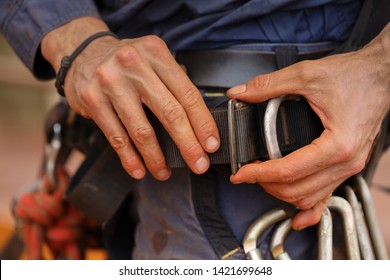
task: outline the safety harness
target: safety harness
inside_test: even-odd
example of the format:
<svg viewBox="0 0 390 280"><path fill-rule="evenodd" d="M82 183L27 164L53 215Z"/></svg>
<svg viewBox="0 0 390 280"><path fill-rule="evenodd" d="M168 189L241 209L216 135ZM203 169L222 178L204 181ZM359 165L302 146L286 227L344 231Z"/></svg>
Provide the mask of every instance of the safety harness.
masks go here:
<svg viewBox="0 0 390 280"><path fill-rule="evenodd" d="M369 42L389 22L390 8L388 1L382 0L366 0L349 39L337 50L327 49L312 53L299 53L294 46L278 47L271 53L236 50L212 50L192 52L180 52L176 54L177 61L185 66L190 78L201 91L219 129L221 140L221 148L215 153L210 155L210 160L213 167L203 175L191 174L193 201L197 217L211 245L220 259L227 259L246 254L251 258L262 258L255 252L257 236L262 232L257 230L253 238L253 226L245 238L243 246L236 240L229 227L218 212L216 204L216 172L236 172L239 167L251 161L274 158L266 144L270 135L276 137L278 152L283 156L308 144L319 136L323 129L321 122L305 100L298 96L288 96L282 101L280 98L274 117L273 131L269 132L267 125L263 121L267 108L267 103L251 104L227 100L223 93L230 87L244 82L256 75L272 72L302 60L319 58L334 53L355 50ZM88 229L86 216L99 225L115 220L115 216L121 215L118 210L128 197L131 190L128 186L137 187L137 181L132 179L123 169L118 157L101 132L92 121L76 116L69 108L65 101L61 101L50 113L47 120L46 129L49 144L58 133L54 128L60 126L61 148L56 156L50 172L45 174L43 182L49 182L46 175L59 172L54 181L58 187L49 191L43 191L54 184L43 183L32 191L33 197L17 199L15 214L24 226L23 241L29 245L30 258L43 258L39 248L45 240L52 249L56 257L78 258L82 257L82 253L76 250L81 244L76 245L75 236L71 236L69 245L61 245L59 250L56 242L51 240L48 232L43 238L39 236L44 228L49 228L48 215L36 230L32 230L41 218L34 217L33 207L38 207L53 214L53 210L45 205L53 204L43 193L52 195L55 199L65 192L66 202L61 202L54 208L60 208L70 204L65 212L72 216L73 207L81 210L84 215L77 214L77 222L71 223ZM148 112L148 117L154 128L169 166L174 168L186 166L175 144L154 115ZM65 176L59 167L65 163L71 151L76 149L86 155L86 159L73 177L65 191L63 180ZM271 215L276 215L278 221L286 219L297 211L290 205L280 202L281 208ZM376 164L384 146L382 140L371 159L372 164L367 167L369 178ZM280 236L285 237L290 226L287 221L276 240L276 247L280 248ZM328 212L326 212L321 226L329 225ZM383 125L382 135L386 134L387 126ZM129 224L126 230L131 231L133 224ZM60 216L61 211L54 213L54 217Z"/></svg>

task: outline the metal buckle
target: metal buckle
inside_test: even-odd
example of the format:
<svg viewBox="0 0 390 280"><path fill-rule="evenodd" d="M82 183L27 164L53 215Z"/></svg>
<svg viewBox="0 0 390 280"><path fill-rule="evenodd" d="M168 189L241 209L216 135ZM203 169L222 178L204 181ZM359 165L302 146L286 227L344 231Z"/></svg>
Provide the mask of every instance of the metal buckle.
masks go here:
<svg viewBox="0 0 390 280"><path fill-rule="evenodd" d="M247 105L243 102L238 101L235 99L230 99L228 102L228 126L229 148L229 154L231 167L231 171L233 175L237 173L238 169L242 166L242 163L238 163L237 160L236 138L236 127L235 114L235 110L240 109L246 106Z"/></svg>
<svg viewBox="0 0 390 280"><path fill-rule="evenodd" d="M280 97L269 100L266 109L264 116L264 124L265 142L270 159L274 159L282 157L278 143L276 125L277 115L280 105L284 101L285 96ZM243 164L237 162L236 135L236 129L235 110L239 109L246 105L246 104L235 99L230 99L228 102L228 126L229 148L229 154L230 158L231 170L232 174L236 174L238 170Z"/></svg>

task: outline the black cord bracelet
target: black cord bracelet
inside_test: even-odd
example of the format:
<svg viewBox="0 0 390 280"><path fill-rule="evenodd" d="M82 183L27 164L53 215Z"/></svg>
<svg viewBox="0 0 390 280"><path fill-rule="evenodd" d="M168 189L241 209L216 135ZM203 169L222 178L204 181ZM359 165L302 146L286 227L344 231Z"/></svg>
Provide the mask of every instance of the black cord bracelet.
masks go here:
<svg viewBox="0 0 390 280"><path fill-rule="evenodd" d="M78 46L75 50L70 56L64 56L61 61L61 66L56 77L55 86L58 92L61 96L65 96L64 89L64 82L68 71L72 63L77 56L93 41L98 38L105 36L112 36L118 39L117 35L109 31L102 31L104 32L99 32L89 37Z"/></svg>

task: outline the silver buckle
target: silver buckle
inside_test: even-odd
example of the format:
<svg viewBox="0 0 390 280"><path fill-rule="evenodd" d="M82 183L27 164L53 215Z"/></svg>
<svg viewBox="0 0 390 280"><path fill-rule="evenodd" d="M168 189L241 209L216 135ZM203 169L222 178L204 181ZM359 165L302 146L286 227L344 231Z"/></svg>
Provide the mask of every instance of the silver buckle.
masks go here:
<svg viewBox="0 0 390 280"><path fill-rule="evenodd" d="M230 99L228 102L228 126L229 148L229 154L231 167L231 171L233 175L237 173L238 169L242 166L242 163L238 163L237 160L236 139L236 127L235 114L235 110L240 109L246 106L247 105L243 102L238 101L235 99Z"/></svg>

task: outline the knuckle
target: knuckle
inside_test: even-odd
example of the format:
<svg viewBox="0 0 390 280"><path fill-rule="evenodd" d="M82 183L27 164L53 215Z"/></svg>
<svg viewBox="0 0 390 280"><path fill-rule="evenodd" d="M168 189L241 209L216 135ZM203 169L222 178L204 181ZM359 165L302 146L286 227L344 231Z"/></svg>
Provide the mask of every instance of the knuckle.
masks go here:
<svg viewBox="0 0 390 280"><path fill-rule="evenodd" d="M198 132L200 135L204 135L207 136L212 134L214 130L214 126L212 122L208 121L201 123L200 126L198 128Z"/></svg>
<svg viewBox="0 0 390 280"><path fill-rule="evenodd" d="M93 110L99 107L99 105L101 102L100 98L96 92L93 90L88 89L81 91L79 94L80 101L84 106L86 108Z"/></svg>
<svg viewBox="0 0 390 280"><path fill-rule="evenodd" d="M269 85L271 80L271 75L269 74L262 74L264 75L259 75L254 78L254 85L256 89L263 89L268 88Z"/></svg>
<svg viewBox="0 0 390 280"><path fill-rule="evenodd" d="M275 190L278 198L289 203L293 203L297 201L296 195L293 189L288 186L287 187L283 187L278 189L279 190Z"/></svg>
<svg viewBox="0 0 390 280"><path fill-rule="evenodd" d="M300 62L295 65L295 70L301 82L301 84L304 84L307 88L314 87L316 81L319 74L317 70L316 64L309 60L305 60Z"/></svg>
<svg viewBox="0 0 390 280"><path fill-rule="evenodd" d="M361 157L357 159L351 164L350 171L351 174L349 175L354 175L358 173L364 169L366 161Z"/></svg>
<svg viewBox="0 0 390 280"><path fill-rule="evenodd" d="M166 123L174 123L183 121L185 118L185 113L183 108L179 103L173 102L168 102L162 109L162 116Z"/></svg>
<svg viewBox="0 0 390 280"><path fill-rule="evenodd" d="M188 108L192 108L196 107L203 102L201 95L198 90L195 86L191 86L190 88L185 91L182 97L182 103L184 107Z"/></svg>
<svg viewBox="0 0 390 280"><path fill-rule="evenodd" d="M143 41L144 47L148 49L149 50L160 52L160 51L168 49L167 48L167 46L165 42L159 37L155 35L150 35L143 37Z"/></svg>
<svg viewBox="0 0 390 280"><path fill-rule="evenodd" d="M148 162L148 167L150 171L156 171L161 170L161 169L166 167L166 163L164 158L154 158L152 161Z"/></svg>
<svg viewBox="0 0 390 280"><path fill-rule="evenodd" d="M106 64L101 64L96 68L95 75L99 83L102 87L108 87L112 84L115 83L115 78L114 71L112 71L111 67L110 67Z"/></svg>
<svg viewBox="0 0 390 280"><path fill-rule="evenodd" d="M138 158L137 158L133 156L123 156L122 154L121 161L122 165L126 171L129 171L130 173L134 170L139 168L139 163Z"/></svg>
<svg viewBox="0 0 390 280"><path fill-rule="evenodd" d="M296 173L290 169L284 168L280 170L278 175L280 179L280 181L288 185L293 183L296 182L297 178L296 177Z"/></svg>
<svg viewBox="0 0 390 280"><path fill-rule="evenodd" d="M144 126L136 129L133 134L133 141L134 141L139 145L143 145L143 144L151 141L155 136L154 130L149 126Z"/></svg>
<svg viewBox="0 0 390 280"><path fill-rule="evenodd" d="M313 208L316 203L309 198L304 198L292 203L296 206L302 210L307 210Z"/></svg>
<svg viewBox="0 0 390 280"><path fill-rule="evenodd" d="M296 70L299 77L304 81L310 81L312 78L313 66L311 61L307 60L303 61L302 61L296 64Z"/></svg>
<svg viewBox="0 0 390 280"><path fill-rule="evenodd" d="M184 148L184 153L190 158L196 158L201 154L203 153L203 150L199 143L195 143L197 144L194 144Z"/></svg>
<svg viewBox="0 0 390 280"><path fill-rule="evenodd" d="M126 45L121 47L116 50L115 56L120 65L124 66L125 67L130 67L134 68L138 67L141 63L141 58L140 54L137 49L132 46L128 45Z"/></svg>
<svg viewBox="0 0 390 280"><path fill-rule="evenodd" d="M357 146L352 143L348 141L343 141L345 142L340 143L337 145L338 155L337 157L340 162L347 162L352 161L355 157L357 149L356 147Z"/></svg>
<svg viewBox="0 0 390 280"><path fill-rule="evenodd" d="M111 146L116 150L120 150L125 148L129 146L129 139L127 136L121 135L112 135L108 137L108 140Z"/></svg>

